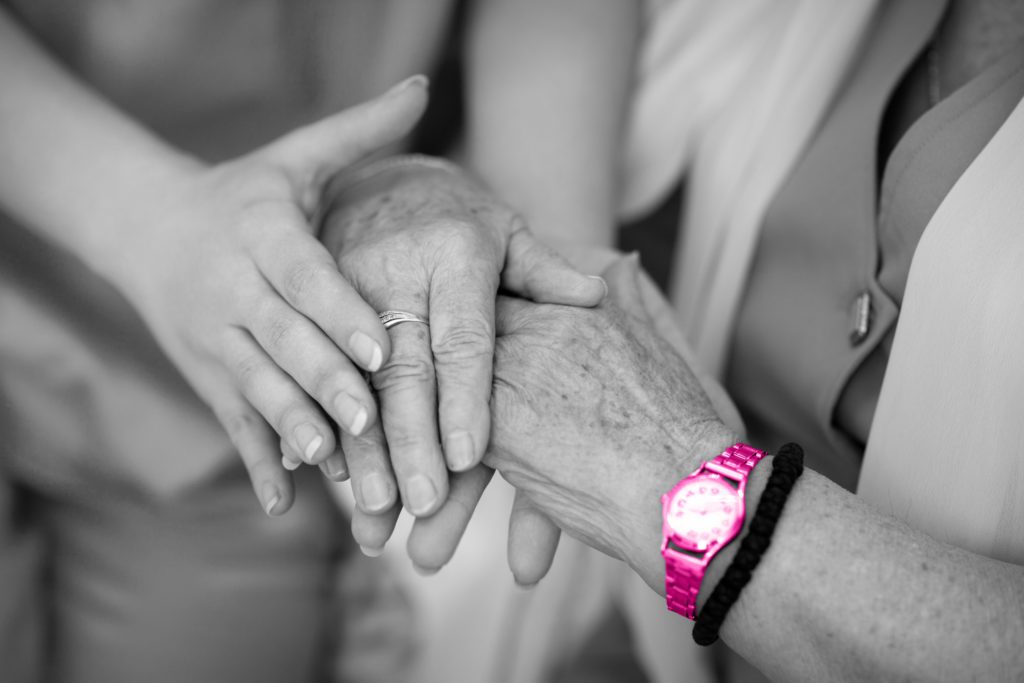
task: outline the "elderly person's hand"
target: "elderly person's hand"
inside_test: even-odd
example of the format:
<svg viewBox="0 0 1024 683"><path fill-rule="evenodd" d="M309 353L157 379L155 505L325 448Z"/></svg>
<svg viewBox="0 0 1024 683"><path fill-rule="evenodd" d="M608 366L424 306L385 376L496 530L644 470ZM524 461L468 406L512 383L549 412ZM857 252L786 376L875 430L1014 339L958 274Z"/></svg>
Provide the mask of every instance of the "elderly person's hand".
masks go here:
<svg viewBox="0 0 1024 683"><path fill-rule="evenodd" d="M336 257L341 272L369 304L379 311L398 310L430 320L428 325L412 322L392 326L383 366L371 375L380 403L381 420L357 437L342 434L343 467L351 474L355 499L360 513L380 516L377 538L358 538L365 546L380 547L391 531L399 495L406 509L420 518L436 513L449 494L449 468L471 483L466 504L472 507L491 473L477 468L489 440L495 308L498 287L536 301L581 306L597 305L607 291L602 279L582 275L532 237L521 219L470 178L447 164L415 158L384 163L346 185L343 177L335 201L324 220L322 241Z"/></svg>
<svg viewBox="0 0 1024 683"><path fill-rule="evenodd" d="M696 467L705 454L719 452L738 439L718 414L735 414L722 391L697 377L680 354L656 331L634 261L625 258L606 273L613 299L595 310L540 305L509 298L500 299L494 376L492 441L485 462L499 471L526 499L526 503L580 540L634 565L638 560L659 568L660 497L666 486ZM705 386L717 395L713 403ZM642 576L652 576L649 566Z"/></svg>
<svg viewBox="0 0 1024 683"><path fill-rule="evenodd" d="M567 254L572 262L586 272L598 272L608 263L616 262L604 272L611 290L611 302L594 311L575 311L569 308L533 305L520 300L500 299L499 324L512 320L500 311L516 310L516 320L536 320L536 325L508 329L509 334L498 339L495 365L503 370L494 376L493 435L507 436L508 443L531 450L523 455L548 458L551 439L566 439L573 445L558 457L578 455L586 462L571 461L586 468L588 439L602 439L601 446L609 456L622 446L619 432L606 442L602 432L564 432L558 423L567 404L561 397L561 383L571 389L573 380L592 374L592 381L612 382L612 370L596 363L582 371L578 363L585 363L584 349L610 354L612 347L604 347L604 335L615 329L637 329L662 357L667 367L690 364L687 343L670 307L651 280L640 269L636 256L618 258L610 250L586 249ZM433 516L417 520L408 539L408 554L421 570L436 571L450 560L477 500L490 478L490 468L476 468L453 478L449 501ZM531 498L527 486L517 491L509 525L509 565L517 582L526 586L537 582L548 572L561 532ZM559 399L554 405L541 400L514 414L500 411L502 391L512 386L503 380L505 373L515 377L520 372L555 392ZM706 391L712 409L734 430L743 431L739 415L723 388L709 377L699 374L695 379L687 373L695 397ZM368 516L357 510L353 522L353 532L362 545L381 546L389 533L398 510L382 516ZM577 400L580 412L596 404L599 392L588 386ZM527 343L539 346L537 355L522 349ZM576 320L579 312L580 327L574 331L565 325ZM627 376L632 372L628 364L619 368L619 375ZM504 352L509 349L520 349L518 356L507 357ZM574 373L568 379L559 376L568 366ZM585 335L590 341L589 346L576 346ZM556 461L535 462L539 466L562 463ZM640 416L637 405L628 409ZM632 358L623 352L622 363ZM495 465L504 462L491 456ZM523 422L504 422L510 418ZM565 426L580 426L572 421Z"/></svg>

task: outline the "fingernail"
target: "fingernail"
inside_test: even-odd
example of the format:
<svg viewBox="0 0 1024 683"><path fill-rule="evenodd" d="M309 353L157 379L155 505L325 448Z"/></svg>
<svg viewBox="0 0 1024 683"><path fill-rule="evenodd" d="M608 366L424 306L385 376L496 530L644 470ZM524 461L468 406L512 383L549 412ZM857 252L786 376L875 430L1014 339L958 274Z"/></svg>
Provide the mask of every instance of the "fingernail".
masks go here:
<svg viewBox="0 0 1024 683"><path fill-rule="evenodd" d="M306 461L312 464L317 451L324 442L324 438L316 427L309 423L302 423L295 427L293 431L293 435L299 452L301 452Z"/></svg>
<svg viewBox="0 0 1024 683"><path fill-rule="evenodd" d="M360 549L363 554L368 557L374 558L378 557L382 555L384 551L384 547L376 548L360 545Z"/></svg>
<svg viewBox="0 0 1024 683"><path fill-rule="evenodd" d="M391 88L388 94L394 94L406 89L415 85L426 88L429 84L429 80L425 75L417 74L402 81Z"/></svg>
<svg viewBox="0 0 1024 683"><path fill-rule="evenodd" d="M295 460L287 456L282 456L282 465L285 469L289 471L293 471L297 469L302 463L301 461Z"/></svg>
<svg viewBox="0 0 1024 683"><path fill-rule="evenodd" d="M408 500L406 502L410 512L414 515L424 514L434 506L437 496L436 490L432 482L425 475L415 475L408 482L406 486L406 492Z"/></svg>
<svg viewBox="0 0 1024 683"><path fill-rule="evenodd" d="M368 418L368 412L364 406L349 395L341 392L335 402L335 407L342 424L346 426L348 432L354 436L358 436L366 426Z"/></svg>
<svg viewBox="0 0 1024 683"><path fill-rule="evenodd" d="M389 487L383 475L377 472L371 472L362 482L360 486L364 509L368 512L376 512L381 511L387 507L390 503Z"/></svg>
<svg viewBox="0 0 1024 683"><path fill-rule="evenodd" d="M339 455L331 455L320 464L321 469L332 481L343 481L348 479L349 474L344 460Z"/></svg>
<svg viewBox="0 0 1024 683"><path fill-rule="evenodd" d="M357 360L370 372L374 372L380 369L383 360L381 347L378 343L366 334L360 331L355 331L351 336L349 342Z"/></svg>
<svg viewBox="0 0 1024 683"><path fill-rule="evenodd" d="M609 293L609 289L607 283L602 276L587 276L591 279L593 279L600 282L604 290L604 297L607 297Z"/></svg>
<svg viewBox="0 0 1024 683"><path fill-rule="evenodd" d="M262 491L265 511L268 516L272 516L281 500L281 497L276 486L269 482L263 484Z"/></svg>
<svg viewBox="0 0 1024 683"><path fill-rule="evenodd" d="M413 566L415 572L421 576L426 577L432 576L438 573L441 568L426 568L414 563Z"/></svg>
<svg viewBox="0 0 1024 683"><path fill-rule="evenodd" d="M468 432L462 431L457 431L449 435L445 441L445 453L447 457L450 468L454 471L461 471L467 469L474 463L475 459L474 443L472 437Z"/></svg>

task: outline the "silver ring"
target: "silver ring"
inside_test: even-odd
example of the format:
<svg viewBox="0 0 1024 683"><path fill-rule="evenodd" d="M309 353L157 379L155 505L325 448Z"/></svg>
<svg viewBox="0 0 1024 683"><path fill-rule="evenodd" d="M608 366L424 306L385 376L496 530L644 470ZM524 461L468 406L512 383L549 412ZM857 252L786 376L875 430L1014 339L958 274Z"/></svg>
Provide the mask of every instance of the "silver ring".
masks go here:
<svg viewBox="0 0 1024 683"><path fill-rule="evenodd" d="M409 312L393 310L388 310L379 313L378 316L380 321L386 329L390 328L401 323L408 322L414 322L429 325L429 321L425 318Z"/></svg>

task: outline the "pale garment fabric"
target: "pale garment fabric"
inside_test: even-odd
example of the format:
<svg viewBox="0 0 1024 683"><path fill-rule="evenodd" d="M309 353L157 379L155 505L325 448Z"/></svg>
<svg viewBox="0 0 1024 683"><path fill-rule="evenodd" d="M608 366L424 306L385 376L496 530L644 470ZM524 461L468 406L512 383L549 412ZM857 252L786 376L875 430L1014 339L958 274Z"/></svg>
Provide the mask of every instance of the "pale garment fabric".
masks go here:
<svg viewBox="0 0 1024 683"><path fill-rule="evenodd" d="M664 3L642 50L637 94L627 138L623 210L632 213L648 208L686 173L688 190L670 293L701 361L718 377L723 369L728 339L766 209L821 120L859 48L879 2L875 0L825 3L814 0L780 2L702 3L697 1Z"/></svg>
<svg viewBox="0 0 1024 683"><path fill-rule="evenodd" d="M633 216L652 208L687 172L691 180L691 209L683 219L690 232L691 255L675 263L706 278L712 276L691 253L712 250L719 236L738 230L752 242L746 252L730 259L730 273L741 287L744 259L751 259L756 232L769 200L814 132L865 34L877 2L865 0L837 5L806 0L750 0L734 3L710 3L699 0L650 1L626 135L620 215ZM498 629L478 618L476 634L506 639L479 653L482 668L460 671L465 674L491 671L483 680L527 682L542 680L578 650L593 627L612 608L620 609L629 623L639 662L652 681L670 683L684 670L690 683L715 680L707 652L691 643L691 624L668 611L663 601L629 568L567 537L562 540L551 574L532 592L518 595L506 580L504 533L476 541L490 548L476 556L488 558L497 579L495 598L482 611L503 613L504 626ZM513 496L505 482L495 482L477 513L492 531L506 520ZM708 367L717 367L718 358L702 358ZM427 580L435 588L446 579L435 577ZM675 304L684 299L676 285ZM458 591L458 581L452 580L451 592Z"/></svg>
<svg viewBox="0 0 1024 683"><path fill-rule="evenodd" d="M748 0L744 2L710 3L699 0L670 0L652 3L638 63L637 83L626 132L620 215L631 217L652 209L685 174L689 187L670 295L703 367L720 375L728 336L764 212L821 121L868 30L878 0L859 0L847 3L823 3L812 0ZM691 681L714 680L706 652L691 643L689 623L668 612L662 600L629 568L617 563L606 579L630 624L639 659L652 681L676 681L683 670ZM705 320L709 310L722 314L715 320ZM706 309L701 298L713 297L714 305Z"/></svg>
<svg viewBox="0 0 1024 683"><path fill-rule="evenodd" d="M632 94L622 150L621 195L618 208L620 216L628 220L649 211L668 194L695 158L702 134L740 92L749 88L760 62L772 54L779 36L784 33L799 0L739 0L731 2L709 2L705 0L649 0L645 5L643 35L636 61L635 89Z"/></svg>
<svg viewBox="0 0 1024 683"><path fill-rule="evenodd" d="M904 302L865 457L858 494L885 511L940 540L1005 562L1024 563L1024 382L1024 307L1020 306L1024 283L1024 157L1024 107L1021 103L948 194L926 228L913 259Z"/></svg>

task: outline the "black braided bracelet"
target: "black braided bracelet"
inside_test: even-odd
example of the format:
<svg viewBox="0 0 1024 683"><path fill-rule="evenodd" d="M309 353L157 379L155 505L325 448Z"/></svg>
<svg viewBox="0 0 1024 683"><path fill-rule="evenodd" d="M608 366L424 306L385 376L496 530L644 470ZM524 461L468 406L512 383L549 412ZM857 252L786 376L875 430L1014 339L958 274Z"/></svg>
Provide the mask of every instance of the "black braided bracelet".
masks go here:
<svg viewBox="0 0 1024 683"><path fill-rule="evenodd" d="M796 481L803 472L803 449L795 443L787 443L779 449L773 460L771 473L749 527L731 563L707 600L697 619L692 633L694 641L699 645L706 646L718 641L720 628L728 612L750 579L762 556L770 545L773 533L787 499Z"/></svg>

